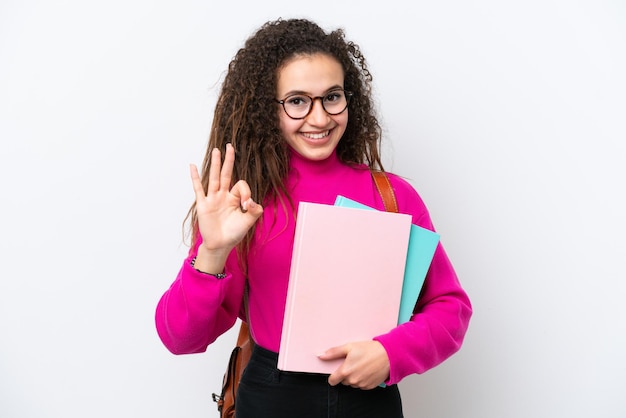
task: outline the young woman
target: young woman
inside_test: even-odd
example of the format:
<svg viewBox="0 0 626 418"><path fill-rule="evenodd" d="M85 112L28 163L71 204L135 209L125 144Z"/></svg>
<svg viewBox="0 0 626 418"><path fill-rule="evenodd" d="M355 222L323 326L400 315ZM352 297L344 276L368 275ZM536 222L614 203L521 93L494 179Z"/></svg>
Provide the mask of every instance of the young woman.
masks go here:
<svg viewBox="0 0 626 418"><path fill-rule="evenodd" d="M237 403L237 417L403 417L397 383L407 375L424 372L440 363L460 349L471 315L471 305L441 245L437 248L412 320L368 341L346 341L344 346L329 347L321 359L343 359L342 365L331 375L281 372L276 368L289 275L298 201L332 204L338 194L384 211L369 170L382 168L379 150L381 131L372 105L370 74L358 46L345 40L342 30L326 33L311 21L296 19L268 22L249 38L230 63L216 108L201 178L195 166L190 169L196 200L191 209L192 247L175 280L157 305L156 322L158 333L166 347L175 354L204 352L209 344L234 325L237 317L245 319L243 304L245 282L249 283L248 312L251 330L256 346L241 383ZM401 212L412 215L414 224L433 230L429 214L417 192L404 179L388 173Z"/></svg>

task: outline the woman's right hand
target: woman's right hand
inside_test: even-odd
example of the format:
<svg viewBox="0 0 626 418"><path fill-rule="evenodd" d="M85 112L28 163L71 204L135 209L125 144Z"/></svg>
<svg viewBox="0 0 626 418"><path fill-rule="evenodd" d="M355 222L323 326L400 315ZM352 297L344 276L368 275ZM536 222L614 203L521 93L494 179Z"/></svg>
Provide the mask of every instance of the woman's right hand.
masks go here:
<svg viewBox="0 0 626 418"><path fill-rule="evenodd" d="M243 180L238 181L231 189L231 182L235 156L234 149L231 144L227 144L223 166L221 162L221 153L218 148L212 149L208 188L205 193L196 165L191 164L190 169L191 177L196 198L196 210L199 230L202 240L196 259L195 266L198 270L209 273L219 273L223 271L226 259L231 251L243 238L247 232L254 224L263 212L262 206L252 200L249 185Z"/></svg>

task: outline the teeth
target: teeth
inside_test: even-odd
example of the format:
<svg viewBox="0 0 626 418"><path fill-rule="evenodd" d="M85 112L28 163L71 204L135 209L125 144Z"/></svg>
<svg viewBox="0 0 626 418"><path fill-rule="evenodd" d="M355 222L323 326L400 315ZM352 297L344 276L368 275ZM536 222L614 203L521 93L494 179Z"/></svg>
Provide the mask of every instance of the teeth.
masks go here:
<svg viewBox="0 0 626 418"><path fill-rule="evenodd" d="M311 139L320 139L328 135L329 133L329 131L324 131L326 132L316 134L310 133L303 133L304 136Z"/></svg>

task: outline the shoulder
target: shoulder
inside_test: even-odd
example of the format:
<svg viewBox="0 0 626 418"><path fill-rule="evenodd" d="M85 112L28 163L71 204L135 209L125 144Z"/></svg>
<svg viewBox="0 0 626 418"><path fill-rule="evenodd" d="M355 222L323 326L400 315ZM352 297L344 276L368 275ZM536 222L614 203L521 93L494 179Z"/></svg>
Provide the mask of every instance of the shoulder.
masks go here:
<svg viewBox="0 0 626 418"><path fill-rule="evenodd" d="M428 211L426 205L417 191L408 180L394 173L387 172L387 175L394 191L398 204L399 211L402 213L412 214L414 223L420 225L424 223L427 226L431 227Z"/></svg>

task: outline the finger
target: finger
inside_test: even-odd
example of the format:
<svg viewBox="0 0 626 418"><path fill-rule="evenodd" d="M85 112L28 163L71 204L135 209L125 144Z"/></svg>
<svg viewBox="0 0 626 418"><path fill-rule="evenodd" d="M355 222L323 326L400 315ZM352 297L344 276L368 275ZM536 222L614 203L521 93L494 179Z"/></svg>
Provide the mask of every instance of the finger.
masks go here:
<svg viewBox="0 0 626 418"><path fill-rule="evenodd" d="M251 191L249 186L247 182L242 179L235 184L231 190L231 193L239 200L241 209L245 212L247 212L257 218L262 214L263 210L262 206L254 201L251 197Z"/></svg>
<svg viewBox="0 0 626 418"><path fill-rule="evenodd" d="M346 375L343 371L343 364L331 374L330 375L328 379L328 384L331 386L335 386L343 382L343 381L346 377Z"/></svg>
<svg viewBox="0 0 626 418"><path fill-rule="evenodd" d="M244 202L243 201L242 208L243 212L245 212L253 216L255 219L258 218L262 215L263 211L263 207L252 199L251 198Z"/></svg>
<svg viewBox="0 0 626 418"><path fill-rule="evenodd" d="M327 361L332 360L343 359L347 357L350 348L348 344L343 344L345 345L330 348L323 353L318 356L321 360ZM335 386L343 382L343 381L347 376L345 369L345 361L329 376L328 381L329 385Z"/></svg>
<svg viewBox="0 0 626 418"><path fill-rule="evenodd" d="M220 185L221 159L221 153L218 148L214 148L211 152L211 161L209 171L209 181L207 193L214 193L219 191Z"/></svg>
<svg viewBox="0 0 626 418"><path fill-rule="evenodd" d="M231 182L234 164L235 156L234 147L229 142L226 146L226 150L223 165L221 169L220 182L220 188L223 190L229 190L231 186Z"/></svg>
<svg viewBox="0 0 626 418"><path fill-rule="evenodd" d="M198 171L196 164L190 164L190 172L192 183L196 198L198 200L205 198L205 194Z"/></svg>
<svg viewBox="0 0 626 418"><path fill-rule="evenodd" d="M251 198L251 192L250 188L248 184L245 180L241 180L234 184L230 192L240 201L240 205Z"/></svg>
<svg viewBox="0 0 626 418"><path fill-rule="evenodd" d="M349 349L347 345L341 345L343 346L334 347L327 350L323 353L318 356L321 360L332 360L344 358L347 356Z"/></svg>

